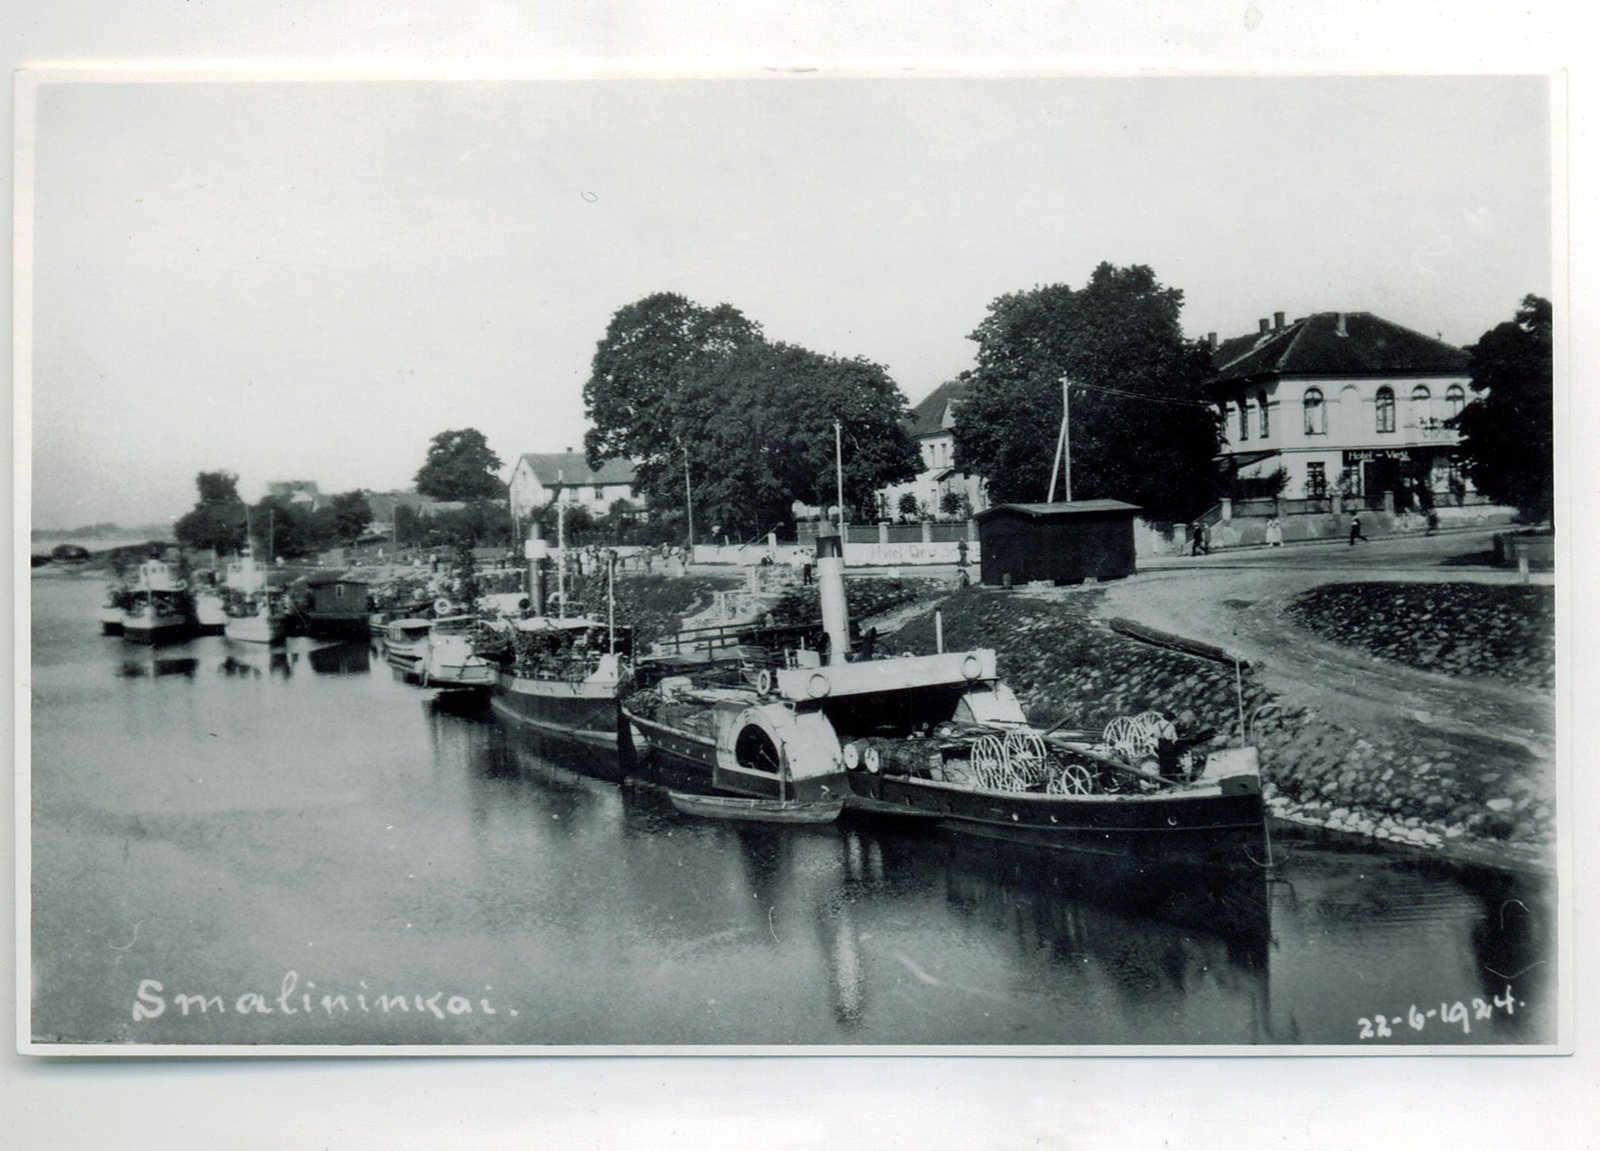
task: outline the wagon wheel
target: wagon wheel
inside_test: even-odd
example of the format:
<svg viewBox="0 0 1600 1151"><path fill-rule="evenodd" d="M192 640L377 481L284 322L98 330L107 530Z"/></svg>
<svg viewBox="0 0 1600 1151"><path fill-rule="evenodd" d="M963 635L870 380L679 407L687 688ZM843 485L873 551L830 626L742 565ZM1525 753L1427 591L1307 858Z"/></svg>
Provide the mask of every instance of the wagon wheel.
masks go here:
<svg viewBox="0 0 1600 1151"><path fill-rule="evenodd" d="M1010 775L1005 745L999 736L987 735L975 742L970 751L971 766L980 786L993 789L1008 789Z"/></svg>
<svg viewBox="0 0 1600 1151"><path fill-rule="evenodd" d="M1148 711L1134 717L1134 721L1139 727L1141 734L1147 741L1144 754L1152 754L1160 740L1172 740L1176 738L1176 729L1172 721L1157 711Z"/></svg>
<svg viewBox="0 0 1600 1151"><path fill-rule="evenodd" d="M1052 778L1047 786L1047 790L1052 794L1081 795L1093 794L1095 787L1095 776L1091 769L1081 763L1071 762L1063 767L1059 773Z"/></svg>
<svg viewBox="0 0 1600 1151"><path fill-rule="evenodd" d="M1038 782L1044 778L1048 770L1047 751L1043 740L1037 733L1030 731L1011 731L1005 738L1004 746L1009 766L1019 785L1025 787Z"/></svg>

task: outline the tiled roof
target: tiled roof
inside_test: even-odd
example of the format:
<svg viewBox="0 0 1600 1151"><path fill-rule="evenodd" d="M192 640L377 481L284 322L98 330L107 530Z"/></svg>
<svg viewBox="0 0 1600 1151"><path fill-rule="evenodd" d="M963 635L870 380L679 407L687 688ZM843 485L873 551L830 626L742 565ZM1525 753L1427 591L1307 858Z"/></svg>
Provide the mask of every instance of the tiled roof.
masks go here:
<svg viewBox="0 0 1600 1151"><path fill-rule="evenodd" d="M636 467L631 460L616 458L604 461L599 469L591 469L583 453L568 452L542 454L526 453L521 456L521 461L526 462L541 485L549 486L561 483L571 486L632 484L636 482Z"/></svg>
<svg viewBox="0 0 1600 1151"><path fill-rule="evenodd" d="M970 386L969 381L957 378L944 382L925 398L912 408L907 430L913 438L938 434L946 430L942 423L947 405L962 398Z"/></svg>
<svg viewBox="0 0 1600 1151"><path fill-rule="evenodd" d="M1367 376L1467 372L1469 357L1465 350L1365 312L1324 312L1299 319L1281 328L1223 341L1212 355L1217 383L1270 375Z"/></svg>

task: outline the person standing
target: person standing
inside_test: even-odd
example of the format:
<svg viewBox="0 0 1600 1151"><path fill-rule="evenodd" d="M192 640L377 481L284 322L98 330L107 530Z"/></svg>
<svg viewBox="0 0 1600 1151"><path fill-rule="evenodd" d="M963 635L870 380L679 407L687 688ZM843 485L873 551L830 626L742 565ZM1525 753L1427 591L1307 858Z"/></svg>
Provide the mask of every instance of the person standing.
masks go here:
<svg viewBox="0 0 1600 1151"><path fill-rule="evenodd" d="M1362 534L1360 517L1359 512L1352 514L1349 541L1351 547L1359 540L1363 542L1371 542Z"/></svg>
<svg viewBox="0 0 1600 1151"><path fill-rule="evenodd" d="M1192 542L1191 555L1209 554L1209 545L1206 535L1206 525L1201 521L1196 519L1191 526L1191 532Z"/></svg>

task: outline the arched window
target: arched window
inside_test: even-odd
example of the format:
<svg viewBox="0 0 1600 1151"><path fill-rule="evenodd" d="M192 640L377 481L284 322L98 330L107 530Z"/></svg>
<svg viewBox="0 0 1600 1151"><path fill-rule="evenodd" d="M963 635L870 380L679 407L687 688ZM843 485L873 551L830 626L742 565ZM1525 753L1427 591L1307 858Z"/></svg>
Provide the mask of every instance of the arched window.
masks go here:
<svg viewBox="0 0 1600 1151"><path fill-rule="evenodd" d="M1306 390L1303 400L1304 422L1304 431L1306 435L1326 435L1326 411L1323 394L1320 389L1313 387Z"/></svg>
<svg viewBox="0 0 1600 1151"><path fill-rule="evenodd" d="M1446 391L1446 403L1449 417L1453 418L1459 415L1465 405L1465 390L1460 384L1452 384Z"/></svg>
<svg viewBox="0 0 1600 1151"><path fill-rule="evenodd" d="M1269 436L1269 424L1268 401L1267 393L1263 389L1258 396L1259 424L1259 436L1264 439Z"/></svg>
<svg viewBox="0 0 1600 1151"><path fill-rule="evenodd" d="M1434 424L1431 409L1431 393L1427 386L1419 384L1413 387L1410 398L1412 415L1412 419L1417 428L1425 432L1433 430Z"/></svg>
<svg viewBox="0 0 1600 1151"><path fill-rule="evenodd" d="M1385 386L1379 388L1375 396L1376 418L1376 430L1380 433L1392 433L1395 429L1395 395L1391 388Z"/></svg>

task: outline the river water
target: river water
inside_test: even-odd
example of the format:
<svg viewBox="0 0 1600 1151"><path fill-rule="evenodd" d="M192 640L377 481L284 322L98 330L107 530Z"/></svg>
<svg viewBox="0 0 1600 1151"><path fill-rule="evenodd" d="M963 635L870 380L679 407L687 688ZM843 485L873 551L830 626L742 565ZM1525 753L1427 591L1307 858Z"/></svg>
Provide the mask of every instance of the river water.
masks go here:
<svg viewBox="0 0 1600 1151"><path fill-rule="evenodd" d="M487 710L453 706L397 679L367 646L295 639L273 652L209 637L150 651L96 633L101 586L94 578L36 577L32 584L32 1033L38 1043L619 1045L1224 1044L1535 1044L1556 1042L1554 881L1446 866L1276 829L1274 871L1240 877L1135 871L1013 850L960 836L870 823L795 829L711 822L680 815L653 789L604 779L614 762L510 731Z"/></svg>

